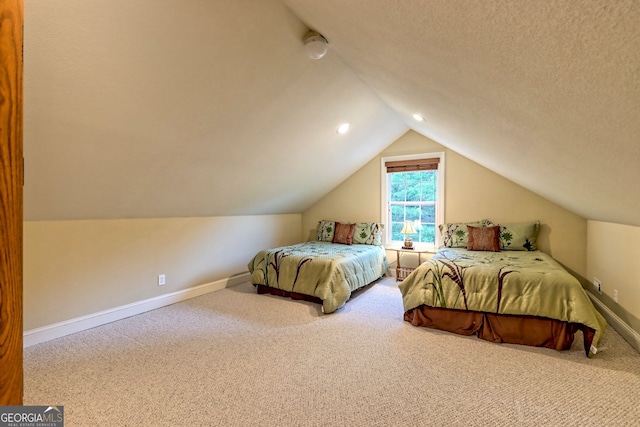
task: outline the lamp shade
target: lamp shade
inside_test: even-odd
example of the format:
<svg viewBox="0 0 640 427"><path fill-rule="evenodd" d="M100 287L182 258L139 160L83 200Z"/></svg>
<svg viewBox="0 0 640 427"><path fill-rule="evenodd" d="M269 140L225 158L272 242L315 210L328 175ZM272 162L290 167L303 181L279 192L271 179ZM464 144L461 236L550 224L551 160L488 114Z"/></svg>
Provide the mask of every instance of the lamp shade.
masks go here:
<svg viewBox="0 0 640 427"><path fill-rule="evenodd" d="M401 231L401 234L415 234L417 233L412 222L410 221L405 221L403 227Z"/></svg>

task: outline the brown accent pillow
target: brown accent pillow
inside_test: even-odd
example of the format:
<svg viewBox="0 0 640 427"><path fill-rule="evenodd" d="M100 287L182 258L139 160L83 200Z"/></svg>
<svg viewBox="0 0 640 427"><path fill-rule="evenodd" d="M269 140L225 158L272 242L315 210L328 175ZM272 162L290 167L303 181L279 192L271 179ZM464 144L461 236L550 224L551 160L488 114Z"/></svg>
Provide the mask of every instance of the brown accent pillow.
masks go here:
<svg viewBox="0 0 640 427"><path fill-rule="evenodd" d="M353 241L354 230L355 228L355 224L345 224L337 222L335 224L335 229L334 236L332 242L342 244L351 245Z"/></svg>
<svg viewBox="0 0 640 427"><path fill-rule="evenodd" d="M477 227L467 226L468 236L468 242L467 249L474 251L487 251L500 252L500 226L482 227Z"/></svg>

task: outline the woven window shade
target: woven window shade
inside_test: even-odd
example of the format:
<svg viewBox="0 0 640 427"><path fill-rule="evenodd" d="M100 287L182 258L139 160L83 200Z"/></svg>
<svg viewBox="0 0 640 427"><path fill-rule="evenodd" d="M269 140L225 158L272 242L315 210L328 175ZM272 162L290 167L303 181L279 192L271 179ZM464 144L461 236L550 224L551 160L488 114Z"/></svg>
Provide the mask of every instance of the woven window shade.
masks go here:
<svg viewBox="0 0 640 427"><path fill-rule="evenodd" d="M422 159L386 162L385 166L387 170L387 173L402 172L422 171L429 170L437 170L438 168L439 158L431 158L427 159Z"/></svg>

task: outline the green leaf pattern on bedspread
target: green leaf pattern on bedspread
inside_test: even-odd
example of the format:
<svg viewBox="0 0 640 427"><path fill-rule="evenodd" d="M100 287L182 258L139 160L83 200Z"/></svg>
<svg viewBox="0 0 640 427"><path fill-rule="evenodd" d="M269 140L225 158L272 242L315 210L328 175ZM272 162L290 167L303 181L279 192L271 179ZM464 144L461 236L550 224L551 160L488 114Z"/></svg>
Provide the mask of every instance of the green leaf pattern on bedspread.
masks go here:
<svg viewBox="0 0 640 427"><path fill-rule="evenodd" d="M341 307L349 299L351 292L376 280L385 274L388 267L385 251L381 246L359 244L344 245L318 241L312 241L299 244L260 251L248 264L252 283L265 285L270 287L317 297L323 300L323 312L330 313Z"/></svg>
<svg viewBox="0 0 640 427"><path fill-rule="evenodd" d="M492 313L538 316L582 324L596 330L593 345L597 346L606 324L604 318L597 312L579 281L548 255L539 251L479 252L456 248L443 248L429 260L425 262L410 274L399 286L403 298L404 310L408 311L421 305L446 308L461 309Z"/></svg>

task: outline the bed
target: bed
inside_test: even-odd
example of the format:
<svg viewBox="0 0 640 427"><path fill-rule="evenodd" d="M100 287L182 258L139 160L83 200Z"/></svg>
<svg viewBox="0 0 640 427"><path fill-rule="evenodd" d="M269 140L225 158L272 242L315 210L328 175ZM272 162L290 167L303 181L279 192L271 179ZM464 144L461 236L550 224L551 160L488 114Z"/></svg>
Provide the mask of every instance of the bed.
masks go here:
<svg viewBox="0 0 640 427"><path fill-rule="evenodd" d="M596 353L598 344L606 325L604 318L597 312L579 281L550 256L536 249L536 240L539 223L500 226L479 222L469 224L446 225L442 228L445 244L431 259L421 264L399 285L404 305L404 320L414 325L438 329L465 335L475 335L488 341L521 344L563 350L570 349L576 332L582 331L585 354L589 357ZM453 227L454 233L446 232Z"/></svg>
<svg viewBox="0 0 640 427"><path fill-rule="evenodd" d="M380 244L380 223L360 223L348 224L332 221L321 221L319 225L318 240L286 246L260 250L248 264L252 282L259 293L266 293L310 301L322 304L322 311L326 314L334 312L343 306L350 298L352 293L374 282L386 274L388 267L385 249Z"/></svg>

